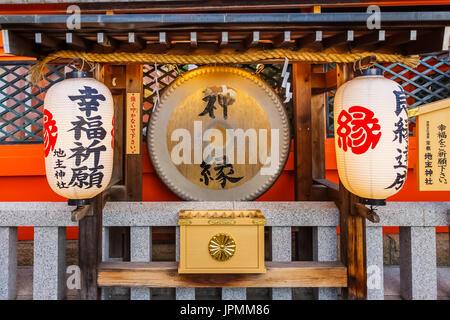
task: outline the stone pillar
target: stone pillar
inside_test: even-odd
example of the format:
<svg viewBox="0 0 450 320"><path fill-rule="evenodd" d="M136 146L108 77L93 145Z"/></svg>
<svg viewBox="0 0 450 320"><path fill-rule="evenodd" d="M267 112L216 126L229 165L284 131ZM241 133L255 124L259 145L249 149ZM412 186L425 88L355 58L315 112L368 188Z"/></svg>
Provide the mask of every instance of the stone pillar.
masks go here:
<svg viewBox="0 0 450 320"><path fill-rule="evenodd" d="M102 261L106 263L109 259L109 227L103 227L102 230ZM101 300L110 300L110 296L111 298L113 294L113 289L109 287L102 287L101 290Z"/></svg>
<svg viewBox="0 0 450 320"><path fill-rule="evenodd" d="M16 282L17 260L17 228L13 227L0 227L0 300L11 300L16 298Z"/></svg>
<svg viewBox="0 0 450 320"><path fill-rule="evenodd" d="M34 232L34 256L33 279L33 300L57 300L65 298L66 288L66 280L65 250L66 232L65 227L35 227Z"/></svg>
<svg viewBox="0 0 450 320"><path fill-rule="evenodd" d="M176 288L176 299L179 300L195 300L195 288ZM178 262L180 258L180 228L178 225L176 228L176 261Z"/></svg>
<svg viewBox="0 0 450 320"><path fill-rule="evenodd" d="M437 300L437 275L436 252L436 238L435 227L400 227L400 287L401 295L404 299L421 300Z"/></svg>
<svg viewBox="0 0 450 320"><path fill-rule="evenodd" d="M222 288L222 300L246 300L246 288Z"/></svg>
<svg viewBox="0 0 450 320"><path fill-rule="evenodd" d="M371 222L367 222L366 227L366 243L367 287L368 290L367 295L367 300L384 300L384 279L383 256L383 235L381 226L367 226Z"/></svg>
<svg viewBox="0 0 450 320"><path fill-rule="evenodd" d="M130 230L130 258L132 262L147 262L151 261L152 243L152 232L151 227L131 227ZM151 300L150 288L131 288L130 295L130 300Z"/></svg>
<svg viewBox="0 0 450 320"><path fill-rule="evenodd" d="M106 261L105 262L109 260L109 227L103 227L102 230L102 261Z"/></svg>
<svg viewBox="0 0 450 320"><path fill-rule="evenodd" d="M337 244L336 227L313 227L313 257L314 261L337 261ZM338 288L314 288L314 294L317 300L337 300L338 296Z"/></svg>
<svg viewBox="0 0 450 320"><path fill-rule="evenodd" d="M291 251L292 242L291 235L291 227L286 227L272 227L272 261L277 261L282 262L287 261L291 261L292 254ZM272 300L292 300L292 288L272 288Z"/></svg>

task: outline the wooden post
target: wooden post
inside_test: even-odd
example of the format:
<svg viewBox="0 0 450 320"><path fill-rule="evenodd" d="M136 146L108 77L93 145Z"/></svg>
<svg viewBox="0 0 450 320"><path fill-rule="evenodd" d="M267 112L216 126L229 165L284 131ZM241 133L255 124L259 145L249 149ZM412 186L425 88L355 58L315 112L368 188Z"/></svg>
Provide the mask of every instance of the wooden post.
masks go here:
<svg viewBox="0 0 450 320"><path fill-rule="evenodd" d="M316 180L322 180L326 178L325 159L326 117L325 106L325 93L317 93L311 95L311 131L312 149L312 178ZM315 201L325 201L329 200L326 186L319 184L313 184L311 191L311 195L310 200ZM313 72L312 77L317 74L324 75L325 79L324 65L313 65L312 72Z"/></svg>
<svg viewBox="0 0 450 320"><path fill-rule="evenodd" d="M125 121L126 117L125 113L126 87L126 65L104 65L104 83L111 90L114 103L114 163L111 181L113 186L115 185L123 187L124 192L116 193L110 192L109 201L127 201L125 181ZM129 227L115 227L109 229L109 240L109 258L121 258L125 260L129 260Z"/></svg>
<svg viewBox="0 0 450 320"><path fill-rule="evenodd" d="M125 181L127 192L127 201L142 201L142 186L143 181L142 170L142 126L143 126L141 114L139 112L139 120L137 124L137 139L139 142L139 154L126 154L125 163ZM143 93L143 73L142 64L132 64L126 66L126 93L139 93L139 101L136 102L141 111L142 105Z"/></svg>
<svg viewBox="0 0 450 320"><path fill-rule="evenodd" d="M138 153L128 154L127 149L127 135L129 132L127 126L127 120L130 116L127 104L127 96L130 92L139 94L139 101L135 101L139 113L142 107L143 74L142 71L142 65L138 64L131 65L109 65L105 66L105 83L112 91L115 109L114 132L114 161L113 178L114 184L118 185L117 192L111 192L110 197L110 201L142 201L142 118L140 113L135 117L139 119L135 126L136 137L135 142L139 143L139 148ZM130 260L130 227L115 227L110 229L109 234L109 258L122 258L125 262Z"/></svg>
<svg viewBox="0 0 450 320"><path fill-rule="evenodd" d="M295 201L306 201L310 200L312 184L312 161L311 110L311 63L293 63L293 85L294 119L294 153L295 175ZM300 227L297 233L296 244L296 251L297 259L304 261L310 261L313 259L312 240L312 227Z"/></svg>
<svg viewBox="0 0 450 320"><path fill-rule="evenodd" d="M125 84L125 66L121 65L104 65L104 84L111 90L114 103L114 162L112 178L113 185L118 184L124 185L124 126L125 128L124 121L125 118L124 113L124 91L126 87ZM123 199L113 199L111 200L125 200Z"/></svg>
<svg viewBox="0 0 450 320"><path fill-rule="evenodd" d="M325 179L326 172L325 165L325 146L326 130L325 126L326 122L325 101L325 95L323 92L318 94L313 94L311 97L311 136L312 144L315 148L312 148L312 179ZM323 72L324 65L319 65L315 67L319 71Z"/></svg>
<svg viewBox="0 0 450 320"><path fill-rule="evenodd" d="M78 257L81 276L81 283L80 298L83 300L96 300L100 298L100 291L97 286L97 276L99 263L101 262L102 244L102 220L103 196L102 193L93 198L89 209L91 214L86 216L79 221L79 228ZM99 65L95 71L95 77L100 81L104 81L104 69Z"/></svg>
<svg viewBox="0 0 450 320"><path fill-rule="evenodd" d="M312 164L311 115L311 63L293 63L293 88L294 110L294 144L295 180L295 199L301 201L308 201L311 193L312 179Z"/></svg>
<svg viewBox="0 0 450 320"><path fill-rule="evenodd" d="M101 296L97 286L97 279L98 267L101 260L102 236L102 209L103 205L102 194L98 194L91 202L90 209L94 215L86 216L79 221L79 251L78 253L79 265L81 273L81 287L80 298L83 300L97 300Z"/></svg>
<svg viewBox="0 0 450 320"><path fill-rule="evenodd" d="M348 278L348 287L343 289L343 297L350 300L363 299L367 298L366 248L365 245L366 239L365 218L360 216L357 212L355 205L359 200L357 196L348 191L340 180L339 187L340 230L340 251L342 263L347 266ZM338 70L337 75L337 87L353 78L353 70L351 64L343 64L337 66Z"/></svg>

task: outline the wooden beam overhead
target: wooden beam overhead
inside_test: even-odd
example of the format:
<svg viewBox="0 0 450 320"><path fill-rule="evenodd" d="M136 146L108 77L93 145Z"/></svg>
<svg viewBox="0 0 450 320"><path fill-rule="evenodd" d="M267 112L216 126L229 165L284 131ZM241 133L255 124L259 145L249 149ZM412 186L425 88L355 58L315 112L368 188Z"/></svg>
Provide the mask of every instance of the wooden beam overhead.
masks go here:
<svg viewBox="0 0 450 320"><path fill-rule="evenodd" d="M344 0L334 1L326 0L304 1L269 1L247 0L223 1L224 0L188 1L154 1L151 6L144 2L129 2L126 0L118 1L116 0L114 4L114 13L146 13L151 12L158 13L165 12L169 13L200 12L219 11L223 12L265 10L263 11L274 10L296 10L304 8L318 7L329 8L343 8L351 6L366 7L374 2L373 0ZM100 1L96 1L92 3L80 2L79 5L83 11L88 10L96 11L101 10L111 10L111 4ZM444 2L441 0L414 0L415 5L439 5ZM407 7L401 3L404 1L395 0L383 0L384 5L391 5ZM314 8L313 12L316 12L317 8Z"/></svg>
<svg viewBox="0 0 450 320"><path fill-rule="evenodd" d="M266 263L267 272L263 274L178 274L177 262L105 262L100 266L98 276L98 286L103 287L119 286L134 287L247 287L343 287L347 286L347 269L338 262L306 262L301 261L289 262L271 262Z"/></svg>
<svg viewBox="0 0 450 320"><path fill-rule="evenodd" d="M284 31L275 38L273 42L273 46L276 48L286 48L295 46L295 44L291 42L291 31Z"/></svg>
<svg viewBox="0 0 450 320"><path fill-rule="evenodd" d="M67 32L66 35L66 44L70 47L77 49L86 50L88 49L88 46L86 40L76 34L71 32Z"/></svg>
<svg viewBox="0 0 450 320"><path fill-rule="evenodd" d="M323 42L323 48L325 49L333 47L342 45L354 40L354 31L352 30L347 30L346 32L342 32L330 37L324 39Z"/></svg>
<svg viewBox="0 0 450 320"><path fill-rule="evenodd" d="M305 48L309 48L317 50L319 50L323 48L322 37L322 31L319 30L315 31L315 32L296 40L296 47L299 49Z"/></svg>
<svg viewBox="0 0 450 320"><path fill-rule="evenodd" d="M443 50L449 50L450 44L450 26L448 26L444 28L443 32L442 49Z"/></svg>
<svg viewBox="0 0 450 320"><path fill-rule="evenodd" d="M402 54L413 54L420 50L426 53L435 53L450 49L449 48L450 34L450 27L443 27L432 31L424 32L417 32L416 37L416 41L411 41L402 45ZM419 48L427 48L426 52L421 49Z"/></svg>
<svg viewBox="0 0 450 320"><path fill-rule="evenodd" d="M100 33L97 33L97 43L102 46L105 47L112 48L116 48L117 46L117 40L114 39L110 37L106 34L102 32L98 32Z"/></svg>
<svg viewBox="0 0 450 320"><path fill-rule="evenodd" d="M190 32L190 45L192 48L196 48L198 47L197 36L197 32Z"/></svg>
<svg viewBox="0 0 450 320"><path fill-rule="evenodd" d="M166 48L169 48L171 44L167 34L166 32L159 32L159 44Z"/></svg>
<svg viewBox="0 0 450 320"><path fill-rule="evenodd" d="M250 36L246 39L245 43L245 47L247 48L251 48L255 47L259 44L260 38L260 32L258 31L253 31Z"/></svg>
<svg viewBox="0 0 450 320"><path fill-rule="evenodd" d="M38 32L40 33L35 33L35 43L48 48L60 48L62 41L53 37L47 35L47 34Z"/></svg>
<svg viewBox="0 0 450 320"><path fill-rule="evenodd" d="M417 39L417 31L415 30L410 30L410 32L399 32L391 36L386 39L386 44L390 46L394 46L403 44L412 41L416 41Z"/></svg>
<svg viewBox="0 0 450 320"><path fill-rule="evenodd" d="M435 53L441 51L447 37L443 33L444 28L395 29L366 31L364 35L354 38L354 33L360 30L319 30L308 33L300 33L296 28L284 30L278 25L269 31L266 26L256 31L247 31L248 37L243 36L244 29L239 30L233 25L227 26L227 31L222 31L219 26L213 26L210 31L200 25L191 33L190 30L186 38L186 28L179 29L153 33L148 48L154 53L162 53L172 46L181 49L187 50L196 48L214 51L218 48L231 48L241 50L251 48L262 48L266 49L275 48L308 48L315 51L342 46L338 49L349 49L356 48L368 51L384 50L383 53L394 53L413 54L420 52ZM89 30L79 31L70 33L56 29L49 34L39 28L30 31L8 30L26 41L33 38L32 48L41 55L50 53L56 49L63 49L67 47L77 50L91 50L95 53L110 52L116 46L125 51L134 52L146 49L147 45L145 40L137 37L137 32L129 32L125 30L112 32ZM73 37L72 42L68 41L66 46L62 37ZM176 40L186 40L171 44L170 35ZM129 37L129 41L113 41L117 39L121 39ZM76 35L82 39L75 41ZM428 36L432 37L433 41L429 40ZM158 45L158 33L160 41ZM89 40L95 37L95 41Z"/></svg>
<svg viewBox="0 0 450 320"><path fill-rule="evenodd" d="M225 32L221 32L221 37L219 43L219 48L224 48L228 45L229 41L229 37L228 32L224 31Z"/></svg>
<svg viewBox="0 0 450 320"><path fill-rule="evenodd" d="M133 32L129 32L128 35L128 45L137 49L138 50L142 50L146 48L146 44L144 40L143 40Z"/></svg>
<svg viewBox="0 0 450 320"><path fill-rule="evenodd" d="M367 47L380 42L385 41L385 30L377 30L379 31L374 31L356 38L351 44L352 49L353 48L360 48Z"/></svg>
<svg viewBox="0 0 450 320"><path fill-rule="evenodd" d="M84 28L102 27L104 31L110 28L116 30L121 27L128 30L136 30L153 27L159 29L163 25L167 26L174 25L204 25L219 24L223 26L231 24L252 27L256 30L258 25L274 26L299 25L319 28L327 26L357 25L361 27L365 27L370 14L363 12L324 12L319 14L313 13L285 12L286 13L271 12L260 15L255 20L255 13L197 13L175 14L171 13L147 14L116 14L112 15L102 14L85 14L81 15L80 21ZM428 11L422 12L404 11L402 12L381 12L381 19L385 28L391 26L399 26L413 28L425 25L430 26L445 26L450 19L450 11ZM58 28L65 29L68 15L41 14L43 15L28 14L30 15L0 15L0 24L5 26L20 25L47 27L51 25Z"/></svg>
<svg viewBox="0 0 450 320"><path fill-rule="evenodd" d="M2 30L3 47L4 53L9 54L20 56L37 57L38 55L34 50L33 46L33 42L28 41L16 33L9 30Z"/></svg>

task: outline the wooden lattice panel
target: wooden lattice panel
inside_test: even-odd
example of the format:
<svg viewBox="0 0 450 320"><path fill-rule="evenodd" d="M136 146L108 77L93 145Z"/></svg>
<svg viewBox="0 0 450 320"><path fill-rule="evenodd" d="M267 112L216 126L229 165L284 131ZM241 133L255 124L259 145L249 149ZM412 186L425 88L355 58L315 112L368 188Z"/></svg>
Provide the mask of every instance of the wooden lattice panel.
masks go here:
<svg viewBox="0 0 450 320"><path fill-rule="evenodd" d="M0 144L43 142L43 104L46 91L54 84L64 79L64 70L65 66L48 66L47 71L43 79L37 87L33 87L28 80L29 67L33 61L28 62L26 61L17 62L11 61L5 61L0 64Z"/></svg>
<svg viewBox="0 0 450 320"><path fill-rule="evenodd" d="M402 86L408 97L407 101L410 109L424 104L448 98L450 95L450 58L441 59L435 56L426 56L421 58L419 65L415 68L408 67L400 63L386 64L380 64L376 63L375 67L382 69L385 77L397 82ZM327 109L327 137L334 137L333 120L333 107L335 90L326 93L327 101L326 100ZM335 65L329 65L330 69Z"/></svg>

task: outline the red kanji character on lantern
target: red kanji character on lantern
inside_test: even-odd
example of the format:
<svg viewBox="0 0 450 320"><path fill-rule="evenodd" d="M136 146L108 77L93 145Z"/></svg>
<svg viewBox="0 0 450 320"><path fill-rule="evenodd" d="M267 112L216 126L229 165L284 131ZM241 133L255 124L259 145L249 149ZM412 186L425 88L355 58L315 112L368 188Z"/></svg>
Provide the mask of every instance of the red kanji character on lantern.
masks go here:
<svg viewBox="0 0 450 320"><path fill-rule="evenodd" d="M44 143L45 157L47 157L51 150L52 151L53 151L55 146L58 134L57 133L58 129L56 125L56 121L53 119L53 115L52 114L49 110L45 109L44 110Z"/></svg>
<svg viewBox="0 0 450 320"><path fill-rule="evenodd" d="M369 109L359 106L353 106L348 109L348 111L342 110L338 117L337 124L338 122L338 127L336 131L338 136L338 146L346 152L349 147L354 154L363 154L370 148L374 149L379 141L381 136L381 132L375 132L381 129L378 118L374 118L374 113Z"/></svg>
<svg viewBox="0 0 450 320"><path fill-rule="evenodd" d="M111 138L112 136L111 141L111 147L113 150L114 146L114 115L112 118L112 123Z"/></svg>

